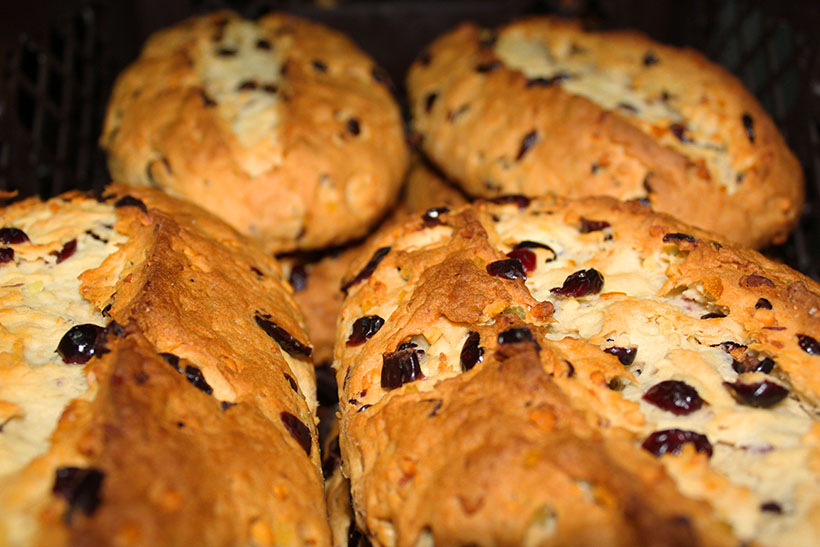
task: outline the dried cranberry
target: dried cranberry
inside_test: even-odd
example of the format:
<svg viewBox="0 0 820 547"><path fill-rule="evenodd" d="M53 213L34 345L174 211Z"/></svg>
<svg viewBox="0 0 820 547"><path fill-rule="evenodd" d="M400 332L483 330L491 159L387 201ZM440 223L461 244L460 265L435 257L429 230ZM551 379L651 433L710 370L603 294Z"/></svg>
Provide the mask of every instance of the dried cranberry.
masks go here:
<svg viewBox="0 0 820 547"><path fill-rule="evenodd" d="M820 342L813 338L807 335L802 334L798 334L797 337L799 346L807 353L811 355L820 355Z"/></svg>
<svg viewBox="0 0 820 547"><path fill-rule="evenodd" d="M779 384L766 380L765 381L750 383L744 383L739 381L734 383L724 382L724 386L728 388L732 394L739 403L744 405L762 408L767 408L777 404L787 397L789 390Z"/></svg>
<svg viewBox="0 0 820 547"><path fill-rule="evenodd" d="M346 342L346 346L357 346L362 344L379 331L384 324L384 319L377 315L371 315L362 317L354 321L351 334Z"/></svg>
<svg viewBox="0 0 820 547"><path fill-rule="evenodd" d="M394 352L383 354L383 365L381 373L381 388L392 389L397 388L404 384L418 379L422 377L422 372L420 366L417 350L411 349L401 349Z"/></svg>
<svg viewBox="0 0 820 547"><path fill-rule="evenodd" d="M535 145L539 138L539 133L535 130L530 130L522 139L520 147L515 158L516 161L520 161L529 150Z"/></svg>
<svg viewBox="0 0 820 547"><path fill-rule="evenodd" d="M760 505L760 510L764 512L771 512L777 514L782 514L783 510L780 504L776 502L765 502Z"/></svg>
<svg viewBox="0 0 820 547"><path fill-rule="evenodd" d="M755 309L772 309L772 305L768 299L764 298L759 298L755 305Z"/></svg>
<svg viewBox="0 0 820 547"><path fill-rule="evenodd" d="M682 381L668 380L659 383L653 386L641 397L646 401L662 409L670 412L676 415L687 415L698 410L702 407L703 402L696 389Z"/></svg>
<svg viewBox="0 0 820 547"><path fill-rule="evenodd" d="M493 72L501 68L501 64L498 60L494 60L486 63L481 63L475 67L475 71L479 73L486 73Z"/></svg>
<svg viewBox="0 0 820 547"><path fill-rule="evenodd" d="M526 83L526 88L539 87L549 87L568 79L572 77L568 72L559 72L549 77L540 77L529 79Z"/></svg>
<svg viewBox="0 0 820 547"><path fill-rule="evenodd" d="M696 239L692 236L688 234L682 233L668 233L663 236L663 243L672 243L680 241L683 241L691 243L695 243Z"/></svg>
<svg viewBox="0 0 820 547"><path fill-rule="evenodd" d="M250 266L250 270L255 274L256 274L259 279L264 278L264 275L262 271L258 268L254 266Z"/></svg>
<svg viewBox="0 0 820 547"><path fill-rule="evenodd" d="M532 333L529 328L523 327L513 328L500 332L497 338L498 343L502 345L525 342L535 342Z"/></svg>
<svg viewBox="0 0 820 547"><path fill-rule="evenodd" d="M77 239L73 239L66 243L63 247L57 254L56 263L58 264L71 257L76 251L77 245Z"/></svg>
<svg viewBox="0 0 820 547"><path fill-rule="evenodd" d="M645 54L642 61L644 66L647 67L651 66L660 62L659 58L651 51Z"/></svg>
<svg viewBox="0 0 820 547"><path fill-rule="evenodd" d="M460 355L460 360L462 372L466 372L472 369L477 364L483 361L484 348L479 347L480 337L479 333L471 330L462 348Z"/></svg>
<svg viewBox="0 0 820 547"><path fill-rule="evenodd" d="M521 261L514 258L490 262L486 267L487 274L494 276L512 280L517 279L526 279L526 275Z"/></svg>
<svg viewBox="0 0 820 547"><path fill-rule="evenodd" d="M425 96L424 100L425 112L429 113L438 97L438 92L432 92Z"/></svg>
<svg viewBox="0 0 820 547"><path fill-rule="evenodd" d="M683 143L690 143L691 139L686 135L687 128L684 124L678 123L674 123L669 126L669 129L676 138Z"/></svg>
<svg viewBox="0 0 820 547"><path fill-rule="evenodd" d="M147 212L147 208L145 204L140 200L130 195L126 195L121 198L115 202L114 206L115 208L128 207L137 207L144 212Z"/></svg>
<svg viewBox="0 0 820 547"><path fill-rule="evenodd" d="M0 243L9 244L9 245L25 243L30 241L30 240L26 233L20 229L8 227L0 228Z"/></svg>
<svg viewBox="0 0 820 547"><path fill-rule="evenodd" d="M665 454L678 454L681 452L683 445L689 443L693 444L696 451L706 453L710 458L713 452L711 444L706 436L692 431L677 429L671 429L667 430L663 430L652 433L642 444L642 448L659 457Z"/></svg>
<svg viewBox="0 0 820 547"><path fill-rule="evenodd" d="M100 326L92 324L81 324L73 327L67 331L65 335L61 338L56 351L65 363L85 364L95 353L95 345L99 336L103 333L104 328Z"/></svg>
<svg viewBox="0 0 820 547"><path fill-rule="evenodd" d="M297 264L293 266L289 275L289 282L296 293L297 292L301 292L306 289L308 276L305 266L302 264Z"/></svg>
<svg viewBox="0 0 820 547"><path fill-rule="evenodd" d="M707 319L721 318L725 318L726 316L727 315L721 312L711 312L701 316L700 319L706 320Z"/></svg>
<svg viewBox="0 0 820 547"><path fill-rule="evenodd" d="M171 353L163 352L159 354L169 365L171 365L177 372L181 372L181 369L179 365L179 361L180 361L179 357Z"/></svg>
<svg viewBox="0 0 820 547"><path fill-rule="evenodd" d="M293 391L297 393L299 392L298 385L294 378L288 374L284 372L284 377L288 382Z"/></svg>
<svg viewBox="0 0 820 547"><path fill-rule="evenodd" d="M443 224L440 216L449 212L449 207L434 207L427 210L421 217L423 222L426 227L432 227Z"/></svg>
<svg viewBox="0 0 820 547"><path fill-rule="evenodd" d="M631 365L635 359L637 351L637 347L624 347L612 346L614 347L605 348L603 351L612 355L616 356L622 365L627 366Z"/></svg>
<svg viewBox="0 0 820 547"><path fill-rule="evenodd" d="M733 361L732 368L738 373L762 372L768 374L773 370L775 363L773 359L768 357L761 359L759 357L748 355L741 362L734 358Z"/></svg>
<svg viewBox="0 0 820 547"><path fill-rule="evenodd" d="M525 209L529 206L531 202L530 198L522 195L516 194L509 195L504 195L493 198L490 200L492 203L504 205L507 204L514 204L518 206L521 210Z"/></svg>
<svg viewBox="0 0 820 547"><path fill-rule="evenodd" d="M754 144L755 140L754 120L753 120L752 116L747 113L744 113L741 118L743 126L745 130L750 143Z"/></svg>
<svg viewBox="0 0 820 547"><path fill-rule="evenodd" d="M185 376L188 382L200 390L209 395L213 393L212 387L208 384L199 368L194 366L188 365L185 369Z"/></svg>
<svg viewBox="0 0 820 547"><path fill-rule="evenodd" d="M356 118L350 118L347 122L346 127L347 131L352 135L357 136L360 134L360 121Z"/></svg>
<svg viewBox="0 0 820 547"><path fill-rule="evenodd" d="M11 262L14 258L14 249L7 247L0 247L0 264Z"/></svg>
<svg viewBox="0 0 820 547"><path fill-rule="evenodd" d="M536 269L536 257L535 253L527 249L515 249L506 254L509 258L517 260L522 264L524 271L528 274Z"/></svg>
<svg viewBox="0 0 820 547"><path fill-rule="evenodd" d="M311 433L308 427L294 415L286 411L282 411L280 414L280 418L288 431L291 435L309 456L312 448L312 440Z"/></svg>
<svg viewBox="0 0 820 547"><path fill-rule="evenodd" d="M287 331L268 319L269 316L256 313L255 319L258 326L270 337L279 344L282 349L292 356L297 357L309 357L312 352L312 347L304 344L292 336Z"/></svg>
<svg viewBox="0 0 820 547"><path fill-rule="evenodd" d="M605 221L601 221L591 220L581 217L580 220L581 222L580 233L588 233L602 230L611 226L609 222Z"/></svg>
<svg viewBox="0 0 820 547"><path fill-rule="evenodd" d="M101 501L100 490L105 476L104 472L95 468L61 467L56 470L52 492L67 501L69 505L65 520L70 521L74 510L78 509L88 516L94 513Z"/></svg>
<svg viewBox="0 0 820 547"><path fill-rule="evenodd" d="M591 294L596 294L600 292L603 286L604 280L603 275L595 269L589 269L576 272L568 276L561 287L552 288L550 292L558 296L579 298Z"/></svg>
<svg viewBox="0 0 820 547"><path fill-rule="evenodd" d="M379 264L390 251L392 247L381 247L375 251L375 253L361 271L353 278L348 281L342 283L341 290L345 293L353 286L369 278L375 271Z"/></svg>

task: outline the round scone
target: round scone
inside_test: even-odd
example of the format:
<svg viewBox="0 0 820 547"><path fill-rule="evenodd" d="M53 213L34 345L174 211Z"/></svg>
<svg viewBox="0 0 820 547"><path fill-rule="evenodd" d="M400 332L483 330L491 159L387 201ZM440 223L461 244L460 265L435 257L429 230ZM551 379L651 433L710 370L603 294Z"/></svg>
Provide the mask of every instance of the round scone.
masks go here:
<svg viewBox="0 0 820 547"><path fill-rule="evenodd" d="M349 273L335 352L341 416L340 438L344 473L349 477L357 523L377 545L738 545L812 545L820 533L820 288L812 280L766 258L641 205L604 198L530 200L510 197L441 213L435 223L418 216L371 242Z"/></svg>
<svg viewBox="0 0 820 547"><path fill-rule="evenodd" d="M114 180L157 186L191 200L221 217L241 231L262 241L271 252L313 248L340 243L364 235L396 198L408 159L400 114L380 69L343 34L291 15L272 13L252 23L230 12L219 12L189 20L150 36L139 58L120 75L112 93L100 143L107 153L109 169Z"/></svg>
<svg viewBox="0 0 820 547"><path fill-rule="evenodd" d="M576 22L541 17L524 19L491 32L466 23L435 41L413 64L407 77L414 128L421 134L423 151L470 194L482 198L514 193L536 197L550 192L573 197L604 195L650 203L653 208L755 248L784 241L797 221L803 202L803 176L798 162L761 106L734 76L696 52L662 45L634 32L585 32Z"/></svg>
<svg viewBox="0 0 820 547"><path fill-rule="evenodd" d="M0 526L0 543L11 545L330 545L330 534L324 504L315 423L315 383L304 321L275 260L254 242L191 203L169 197L155 189L114 185L99 200L73 191L43 203L33 198L0 210Z"/></svg>

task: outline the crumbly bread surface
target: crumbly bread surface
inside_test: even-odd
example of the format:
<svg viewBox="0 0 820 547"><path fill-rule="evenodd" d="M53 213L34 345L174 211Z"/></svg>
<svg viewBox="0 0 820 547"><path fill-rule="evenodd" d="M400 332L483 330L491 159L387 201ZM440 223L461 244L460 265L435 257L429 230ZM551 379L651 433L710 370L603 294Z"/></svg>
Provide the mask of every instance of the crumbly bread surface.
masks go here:
<svg viewBox="0 0 820 547"><path fill-rule="evenodd" d="M734 545L739 541L770 545L811 545L820 530L820 429L817 418L820 395L820 288L813 281L754 252L639 205L605 198L528 200L508 197L503 204L485 202L451 211L433 226L416 217L372 240L351 267L335 353L340 398L342 471L349 477L357 522L378 545L513 545ZM383 318L381 326L359 343L362 317ZM734 388L759 385L758 394L744 398ZM652 397L672 384L674 393Z"/></svg>
<svg viewBox="0 0 820 547"><path fill-rule="evenodd" d="M485 197L519 193L535 197L552 192L571 197L602 195L647 201L653 208L753 247L784 241L796 223L803 203L803 178L799 163L762 107L734 76L694 51L665 46L634 32L586 32L576 22L536 16L490 31L465 23L437 40L414 62L407 77L414 127L422 136L422 150L471 195Z"/></svg>
<svg viewBox="0 0 820 547"><path fill-rule="evenodd" d="M17 408L5 417L0 437L4 466L0 479L0 537L6 545L177 544L329 545L330 535L324 504L315 425L315 382L304 321L276 262L263 249L202 209L153 189L114 184L100 200L73 192L42 203L31 198L0 211L3 228L23 229L30 241L9 244L15 257L0 266L4 292L2 336L2 408ZM108 327L94 342L95 353L86 364L67 363L54 352L71 326L87 323ZM6 454L14 443L29 445L8 468ZM36 439L12 438L5 433L33 429ZM76 239L74 253L65 253L68 242Z"/></svg>
<svg viewBox="0 0 820 547"><path fill-rule="evenodd" d="M340 33L294 16L272 12L253 23L230 12L218 12L188 20L150 36L139 58L118 77L110 102L100 143L108 154L109 171L116 180L156 186L188 199L219 215L239 230L262 241L273 252L337 245L365 234L395 200L408 160L400 114L382 72L354 43Z"/></svg>

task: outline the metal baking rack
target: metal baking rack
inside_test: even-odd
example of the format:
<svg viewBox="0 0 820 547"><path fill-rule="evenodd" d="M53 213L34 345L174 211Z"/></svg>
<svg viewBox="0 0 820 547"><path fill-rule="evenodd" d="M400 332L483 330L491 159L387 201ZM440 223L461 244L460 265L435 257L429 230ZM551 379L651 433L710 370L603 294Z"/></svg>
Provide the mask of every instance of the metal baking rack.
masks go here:
<svg viewBox="0 0 820 547"><path fill-rule="evenodd" d="M348 33L383 66L394 80L397 97L403 97L403 78L410 61L430 40L462 20L469 19L492 26L517 16L534 13L553 13L582 18L590 26L605 28L636 28L663 42L694 47L739 76L771 114L802 163L806 177L807 204L798 227L787 242L766 252L820 281L820 47L815 33L820 26L820 8L815 1L695 0L690 1L588 0L440 1L406 0L331 2L333 7L302 1L137 0L117 2L63 0L44 7L39 3L12 3L0 21L0 190L51 196L72 188L97 190L109 181L103 155L97 145L107 99L116 74L135 58L143 41L152 32L192 14L228 7L253 18L272 9L282 9L315 19Z"/></svg>

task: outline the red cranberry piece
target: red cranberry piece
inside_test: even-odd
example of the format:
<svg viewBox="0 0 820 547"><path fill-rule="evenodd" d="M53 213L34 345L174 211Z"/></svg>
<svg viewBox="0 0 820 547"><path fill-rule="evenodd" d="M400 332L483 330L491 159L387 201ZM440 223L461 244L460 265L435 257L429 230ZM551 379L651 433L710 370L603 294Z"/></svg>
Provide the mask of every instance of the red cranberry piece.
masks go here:
<svg viewBox="0 0 820 547"><path fill-rule="evenodd" d="M568 276L561 287L552 288L550 292L558 296L579 298L591 294L596 294L600 292L603 286L604 280L603 275L595 269L589 269L576 272Z"/></svg>
<svg viewBox="0 0 820 547"><path fill-rule="evenodd" d="M526 274L528 274L536 269L536 257L535 253L527 249L515 249L506 254L510 258L520 261Z"/></svg>
<svg viewBox="0 0 820 547"><path fill-rule="evenodd" d="M733 383L725 382L723 383L730 391L739 404L761 408L768 408L777 404L787 397L789 390L779 384L766 380L761 382L745 383L740 381Z"/></svg>
<svg viewBox="0 0 820 547"><path fill-rule="evenodd" d="M0 228L0 243L12 245L15 244L19 244L31 241L30 240L26 233L20 229L8 227Z"/></svg>
<svg viewBox="0 0 820 547"><path fill-rule="evenodd" d="M356 118L351 118L347 121L346 128L349 133L354 136L358 136L360 133L360 121Z"/></svg>
<svg viewBox="0 0 820 547"><path fill-rule="evenodd" d="M622 365L627 366L631 365L635 359L637 351L637 347L624 347L612 346L614 347L605 348L603 351L612 355L616 356Z"/></svg>
<svg viewBox="0 0 820 547"><path fill-rule="evenodd" d="M346 343L347 346L357 346L362 344L378 332L384 324L384 319L377 315L371 315L359 318L353 323L352 332Z"/></svg>
<svg viewBox="0 0 820 547"><path fill-rule="evenodd" d="M689 443L693 444L697 452L701 452L706 453L710 458L713 452L711 444L706 436L692 431L677 429L671 429L667 430L663 430L652 433L642 444L642 448L659 457L665 454L679 454L684 444Z"/></svg>
<svg viewBox="0 0 820 547"><path fill-rule="evenodd" d="M57 254L56 263L58 264L71 257L76 251L77 245L77 239L73 239L66 243L63 247Z"/></svg>
<svg viewBox="0 0 820 547"><path fill-rule="evenodd" d="M762 372L768 374L773 370L775 363L773 359L768 357L761 358L757 356L747 355L741 362L736 359L733 359L732 368L738 373Z"/></svg>
<svg viewBox="0 0 820 547"><path fill-rule="evenodd" d="M213 393L212 387L208 384L199 368L194 366L188 365L185 369L185 376L188 382L198 389L209 395Z"/></svg>
<svg viewBox="0 0 820 547"><path fill-rule="evenodd" d="M392 247L383 247L376 250L374 254L364 267L355 277L348 281L342 283L341 290L345 293L347 293L348 289L372 276L379 264L390 251Z"/></svg>
<svg viewBox="0 0 820 547"><path fill-rule="evenodd" d="M776 502L770 501L771 502L766 502L760 505L760 510L764 512L769 512L777 514L782 514L783 510L780 504Z"/></svg>
<svg viewBox="0 0 820 547"><path fill-rule="evenodd" d="M479 347L480 337L479 333L471 330L462 348L460 355L460 360L462 372L466 372L470 370L478 363L483 361L484 348Z"/></svg>
<svg viewBox="0 0 820 547"><path fill-rule="evenodd" d="M309 357L312 352L312 347L304 344L289 334L287 331L268 319L269 316L261 314L257 312L255 319L258 326L270 337L279 344L282 349L292 356L297 357Z"/></svg>
<svg viewBox="0 0 820 547"><path fill-rule="evenodd" d="M293 391L297 393L299 392L298 385L294 378L288 374L284 372L284 377L288 382Z"/></svg>
<svg viewBox="0 0 820 547"><path fill-rule="evenodd" d="M180 361L179 357L171 353L163 352L159 354L169 365L171 365L177 372L181 372L181 369L179 365L179 361Z"/></svg>
<svg viewBox="0 0 820 547"><path fill-rule="evenodd" d="M741 118L743 126L745 130L750 143L755 144L755 138L754 121L751 115L744 113Z"/></svg>
<svg viewBox="0 0 820 547"><path fill-rule="evenodd" d="M490 263L486 266L486 271L490 275L512 280L517 279L526 279L526 275L521 261L515 258L511 258Z"/></svg>
<svg viewBox="0 0 820 547"><path fill-rule="evenodd" d="M497 341L501 345L525 342L535 342L532 333L529 328L523 327L518 328L511 328L498 334Z"/></svg>
<svg viewBox="0 0 820 547"><path fill-rule="evenodd" d="M400 349L394 352L383 354L383 365L381 373L381 387L388 389L395 389L406 383L416 380L422 377L422 373L417 352L415 349Z"/></svg>
<svg viewBox="0 0 820 547"><path fill-rule="evenodd" d="M115 208L128 207L137 207L144 212L147 212L147 208L145 204L140 200L130 195L126 195L121 198L115 202L114 206Z"/></svg>
<svg viewBox="0 0 820 547"><path fill-rule="evenodd" d="M507 204L515 204L522 210L527 208L531 202L530 198L522 195L514 194L512 195L507 195L499 196L490 200L492 203L504 205Z"/></svg>
<svg viewBox="0 0 820 547"><path fill-rule="evenodd" d="M67 501L69 506L65 519L70 522L73 512L78 509L88 516L94 513L101 501L100 490L105 476L104 472L95 468L61 467L56 470L52 492Z"/></svg>
<svg viewBox="0 0 820 547"><path fill-rule="evenodd" d="M680 381L668 380L659 383L653 386L641 397L646 401L662 409L670 412L676 415L687 415L698 410L702 407L703 402L696 389L685 383Z"/></svg>
<svg viewBox="0 0 820 547"><path fill-rule="evenodd" d="M687 129L686 125L679 123L674 123L669 126L669 129L676 138L683 143L689 143L692 141L687 134L688 129Z"/></svg>
<svg viewBox="0 0 820 547"><path fill-rule="evenodd" d="M296 293L297 292L301 292L306 289L308 276L305 266L302 264L295 264L291 270L289 277L289 282Z"/></svg>
<svg viewBox="0 0 820 547"><path fill-rule="evenodd" d="M7 247L0 247L0 264L7 263L13 261L14 257L14 249Z"/></svg>
<svg viewBox="0 0 820 547"><path fill-rule="evenodd" d="M755 305L755 309L772 309L772 305L768 299L764 298L759 298Z"/></svg>
<svg viewBox="0 0 820 547"><path fill-rule="evenodd" d="M602 221L590 220L582 217L580 218L581 222L580 233L588 233L603 230L610 227L612 225L606 221Z"/></svg>
<svg viewBox="0 0 820 547"><path fill-rule="evenodd" d="M526 134L523 138L519 149L515 157L515 161L520 161L524 156L537 142L539 138L539 134L536 130L532 130Z"/></svg>
<svg viewBox="0 0 820 547"><path fill-rule="evenodd" d="M65 335L61 338L56 351L65 363L84 364L95 354L95 346L98 338L105 329L100 326L92 324L81 324L73 327L67 331Z"/></svg>
<svg viewBox="0 0 820 547"><path fill-rule="evenodd" d="M682 233L668 233L663 236L663 243L671 243L683 241L691 243L695 243L696 239L692 236L688 234Z"/></svg>
<svg viewBox="0 0 820 547"><path fill-rule="evenodd" d="M312 442L311 433L308 427L294 415L283 410L280 414L280 418L288 431L291 435L309 456L312 448Z"/></svg>
<svg viewBox="0 0 820 547"><path fill-rule="evenodd" d="M798 334L797 337L799 346L807 353L811 355L820 355L820 342L813 338L807 335L802 334Z"/></svg>
<svg viewBox="0 0 820 547"><path fill-rule="evenodd" d="M432 227L443 224L440 216L449 212L449 208L445 207L435 207L427 210L422 216L422 220L425 227Z"/></svg>

